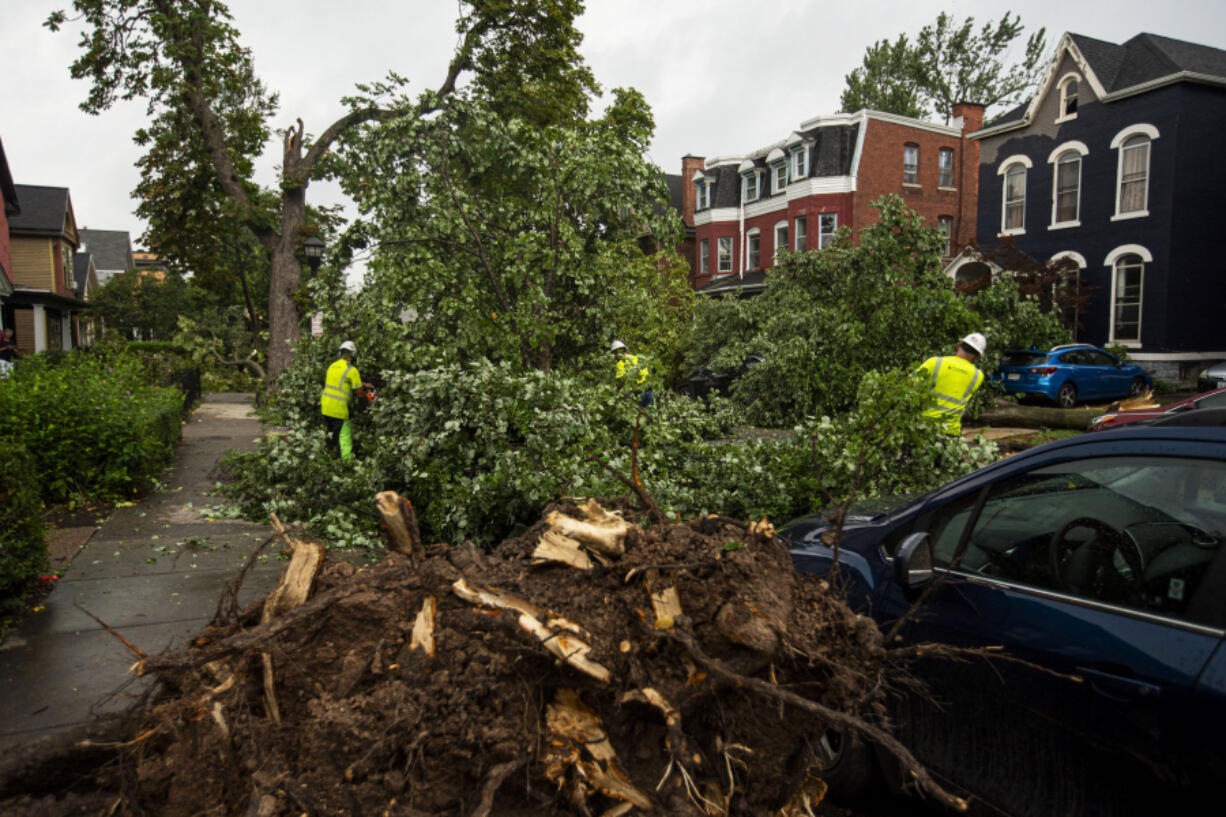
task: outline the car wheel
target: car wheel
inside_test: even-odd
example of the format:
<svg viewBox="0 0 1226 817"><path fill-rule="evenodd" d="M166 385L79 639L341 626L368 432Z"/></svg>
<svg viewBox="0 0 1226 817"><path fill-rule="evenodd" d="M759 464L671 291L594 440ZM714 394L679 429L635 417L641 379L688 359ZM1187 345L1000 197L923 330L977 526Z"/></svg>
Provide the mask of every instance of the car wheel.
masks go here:
<svg viewBox="0 0 1226 817"><path fill-rule="evenodd" d="M865 793L872 783L874 774L874 759L872 749L860 736L835 729L829 729L811 740L811 748L816 764L820 767L819 775L827 785L830 795L840 798L851 798Z"/></svg>
<svg viewBox="0 0 1226 817"><path fill-rule="evenodd" d="M1129 388L1128 395L1130 397L1136 397L1141 395L1146 389L1146 383L1144 378L1140 376L1136 376L1132 381Z"/></svg>
<svg viewBox="0 0 1226 817"><path fill-rule="evenodd" d="M1057 393L1056 401L1060 408L1071 409L1077 404L1077 387L1071 382L1066 382L1060 388Z"/></svg>

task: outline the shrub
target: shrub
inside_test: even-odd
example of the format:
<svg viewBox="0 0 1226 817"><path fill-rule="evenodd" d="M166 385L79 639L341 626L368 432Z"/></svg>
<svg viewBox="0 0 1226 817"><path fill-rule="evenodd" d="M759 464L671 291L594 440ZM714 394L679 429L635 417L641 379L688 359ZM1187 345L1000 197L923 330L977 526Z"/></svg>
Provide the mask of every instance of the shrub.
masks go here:
<svg viewBox="0 0 1226 817"><path fill-rule="evenodd" d="M23 445L10 441L3 443L4 467L0 469L0 508L4 509L0 516L0 616L13 612L20 607L23 598L32 585L47 569L47 554L42 517L43 507L38 488L39 480L34 459Z"/></svg>
<svg viewBox="0 0 1226 817"><path fill-rule="evenodd" d="M23 360L10 377L0 382L0 440L9 445L23 444L34 460L44 501L52 502L87 497L116 499L149 488L157 472L169 462L180 431L180 414L183 398L177 389L149 385L149 374L140 362L127 355L101 356L71 351L53 366L39 356Z"/></svg>

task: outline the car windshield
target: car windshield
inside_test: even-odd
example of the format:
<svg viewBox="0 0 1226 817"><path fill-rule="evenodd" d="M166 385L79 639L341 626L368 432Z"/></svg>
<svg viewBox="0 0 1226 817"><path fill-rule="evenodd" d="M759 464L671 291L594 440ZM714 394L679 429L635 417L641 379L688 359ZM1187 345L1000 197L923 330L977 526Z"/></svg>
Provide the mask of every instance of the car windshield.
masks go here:
<svg viewBox="0 0 1226 817"><path fill-rule="evenodd" d="M1048 360L1049 355L1044 352L1023 351L1021 352L1011 352L1006 354L1001 363L1002 366L1031 366L1043 363Z"/></svg>

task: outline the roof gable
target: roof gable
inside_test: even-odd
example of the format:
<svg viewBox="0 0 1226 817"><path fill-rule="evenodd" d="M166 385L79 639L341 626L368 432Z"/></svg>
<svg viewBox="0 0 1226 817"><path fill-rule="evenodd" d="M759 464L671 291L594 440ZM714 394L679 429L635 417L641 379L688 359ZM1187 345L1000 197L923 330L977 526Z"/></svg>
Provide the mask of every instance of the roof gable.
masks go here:
<svg viewBox="0 0 1226 817"><path fill-rule="evenodd" d="M134 267L130 235L128 231L80 229L79 233L81 242L80 249L89 253L94 257L94 262L97 269L110 272L124 272Z"/></svg>
<svg viewBox="0 0 1226 817"><path fill-rule="evenodd" d="M11 233L28 235L59 236L64 234L67 226L72 226L69 192L67 188L24 185L15 185L17 196L21 204L21 212L11 217L9 223Z"/></svg>

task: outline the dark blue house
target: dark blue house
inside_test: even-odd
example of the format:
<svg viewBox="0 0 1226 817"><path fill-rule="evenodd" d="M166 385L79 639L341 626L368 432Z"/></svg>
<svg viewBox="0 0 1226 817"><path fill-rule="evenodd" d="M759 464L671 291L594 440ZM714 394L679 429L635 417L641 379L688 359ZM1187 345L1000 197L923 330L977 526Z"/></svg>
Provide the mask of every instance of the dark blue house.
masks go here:
<svg viewBox="0 0 1226 817"><path fill-rule="evenodd" d="M1184 378L1207 361L1226 358L1226 150L1226 51L1145 33L1121 45L1065 33L1035 97L970 136L980 142L978 244L987 254L1009 236L1015 247L1039 261L1067 257L1079 267L1084 302L1077 317L1077 341L1126 347L1134 360L1162 378Z"/></svg>

